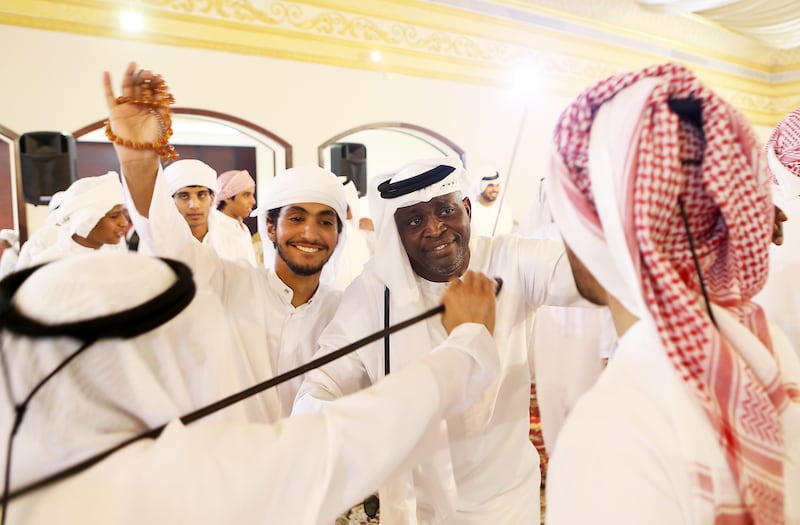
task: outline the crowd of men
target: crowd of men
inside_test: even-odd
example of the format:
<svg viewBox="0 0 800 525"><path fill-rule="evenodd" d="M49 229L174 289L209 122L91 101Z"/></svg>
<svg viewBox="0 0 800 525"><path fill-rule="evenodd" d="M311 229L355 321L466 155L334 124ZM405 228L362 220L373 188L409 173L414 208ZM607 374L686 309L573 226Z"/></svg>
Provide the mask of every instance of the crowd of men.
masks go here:
<svg viewBox="0 0 800 525"><path fill-rule="evenodd" d="M255 179L244 169L218 173L200 160L182 159L163 166L156 147L168 121L163 78L131 62L124 74L119 98L106 72L104 86L120 171L80 179L55 200L41 235L0 284L4 399L0 404L0 435L8 435L2 517L4 523L264 523L333 524L337 516L377 492L380 523L402 525L721 523L800 524L800 360L796 309L779 324L769 321L778 295L759 294L766 285L798 288L792 280L776 282L798 258L772 262L771 250L799 251L791 227L800 191L800 107L780 124L764 149L743 117L684 67L669 63L611 77L586 89L564 110L556 126L540 204L547 203L547 220L523 231L502 205L500 172L490 169L471 174L457 158L416 159L371 180L368 196L373 225L359 221L358 199L333 173L314 165L292 168L277 174L255 204ZM544 496L539 455L529 439L531 384L537 384L550 463ZM265 265L258 265L245 217L257 216ZM128 250L131 230L138 236L138 252ZM222 408L216 403L233 395L238 401Z"/></svg>

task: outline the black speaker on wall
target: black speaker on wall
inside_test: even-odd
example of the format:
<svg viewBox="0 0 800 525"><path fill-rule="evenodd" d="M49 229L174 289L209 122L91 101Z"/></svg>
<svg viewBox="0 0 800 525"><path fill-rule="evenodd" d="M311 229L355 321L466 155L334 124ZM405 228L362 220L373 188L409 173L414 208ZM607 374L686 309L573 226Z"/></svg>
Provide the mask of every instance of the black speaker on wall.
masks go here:
<svg viewBox="0 0 800 525"><path fill-rule="evenodd" d="M358 192L359 197L365 196L367 192L367 178L366 147L364 144L354 143L336 143L331 146L331 171L338 176L345 176L348 180L353 182Z"/></svg>
<svg viewBox="0 0 800 525"><path fill-rule="evenodd" d="M71 135L58 132L41 131L25 133L19 138L23 198L26 202L37 205L49 203L51 197L54 193L67 189L77 178L77 151L75 139Z"/></svg>

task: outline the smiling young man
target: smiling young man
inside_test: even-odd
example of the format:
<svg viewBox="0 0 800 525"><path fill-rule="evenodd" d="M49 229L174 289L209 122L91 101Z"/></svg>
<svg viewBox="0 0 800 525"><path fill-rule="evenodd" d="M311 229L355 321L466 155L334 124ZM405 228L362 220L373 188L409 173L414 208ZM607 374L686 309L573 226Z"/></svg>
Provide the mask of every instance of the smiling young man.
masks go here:
<svg viewBox="0 0 800 525"><path fill-rule="evenodd" d="M293 168L278 174L270 183L261 202L264 218L273 209L272 218L267 226L269 239L277 246L275 271L223 259L212 247L199 243L190 233L170 197L173 193L166 186L156 151L115 145L116 150L132 203L131 216L142 243L156 255L177 259L189 265L200 288L210 289L221 298L247 353L249 367L242 371L244 385L251 385L268 379L310 358L316 348L317 337L332 316L341 295L319 283L321 270L336 248L347 205L343 187L332 173L315 166ZM152 143L162 131L158 116L145 105L115 99L107 73L105 83L110 124L115 134L135 142ZM251 418L260 421L275 421L281 414L289 415L298 379L245 401ZM159 77L146 70L137 70L132 63L124 74L122 96L140 98L144 91L162 82Z"/></svg>
<svg viewBox="0 0 800 525"><path fill-rule="evenodd" d="M130 225L124 211L122 187L117 173L111 172L103 175L78 179L65 191L55 219L60 226L58 233L58 242L41 252L31 260L30 266L93 251L103 248L126 249L125 245L121 242Z"/></svg>
<svg viewBox="0 0 800 525"><path fill-rule="evenodd" d="M412 162L378 183L369 206L376 212L377 243L372 263L349 286L334 317L320 338L320 356L384 327L409 318L435 306L448 281L472 270L503 278L503 288L497 300L497 319L494 335L501 357L502 375L462 417L441 420L436 452L415 468L400 475L381 490L381 523L514 524L539 522L539 456L528 438L530 393L532 373L528 359L526 321L539 304L571 305L581 303L561 242L508 236L471 238L470 218L472 203L462 192L469 187L467 174L458 159L442 158ZM431 318L307 374L295 404L295 413L318 410L331 400L366 387L428 353L447 336Z"/></svg>

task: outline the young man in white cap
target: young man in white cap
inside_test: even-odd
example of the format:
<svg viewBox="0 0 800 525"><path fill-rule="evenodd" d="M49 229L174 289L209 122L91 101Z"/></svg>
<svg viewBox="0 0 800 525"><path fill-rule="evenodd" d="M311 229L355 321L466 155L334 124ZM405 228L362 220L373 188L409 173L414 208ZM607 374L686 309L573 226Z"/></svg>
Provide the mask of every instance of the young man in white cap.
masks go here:
<svg viewBox="0 0 800 525"><path fill-rule="evenodd" d="M71 184L62 197L60 206L54 211L56 223L59 225L57 242L31 259L30 266L58 259L109 248L126 250L128 246L122 241L129 227L129 222L125 213L122 187L117 172L109 172L103 175L81 178ZM24 267L18 264L18 270Z"/></svg>
<svg viewBox="0 0 800 525"><path fill-rule="evenodd" d="M336 248L342 221L346 213L346 198L341 185L333 174L316 166L294 168L278 174L272 181L261 202L266 230L262 241L276 247L275 270L255 268L222 259L210 248L197 242L189 234L171 202L155 151L117 145L116 150L133 204L130 214L142 241L157 255L171 257L185 262L191 267L199 287L209 288L219 295L232 318L236 332L248 354L252 384L262 381L310 359L316 349L316 338L334 313L340 294L320 284L321 270ZM132 141L151 144L162 131L158 118L144 105L113 97L109 74L105 74L105 87L113 132ZM267 392L250 401L251 415L259 421L274 421L282 414L289 415L299 380L280 386L277 392ZM123 78L123 96L141 99L142 92L162 84L162 79L148 71L136 71L135 64L130 64Z"/></svg>
<svg viewBox="0 0 800 525"><path fill-rule="evenodd" d="M597 384L580 399L564 425L550 463L547 487L547 524L698 524L749 523L757 525L800 523L800 363L783 334L766 320L763 310L752 300L767 278L768 254L774 223L767 165L753 130L744 117L679 64L665 64L611 77L588 88L561 114L554 136L547 194L555 220L564 239L578 288L586 299L609 307L620 342Z"/></svg>
<svg viewBox="0 0 800 525"><path fill-rule="evenodd" d="M222 173L217 179L219 190L216 195L216 210L212 211L213 220L213 227L209 233L211 243L221 257L232 260L243 260L256 267L256 260L251 233L244 221L250 214L255 204L255 182L247 170L232 170Z"/></svg>
<svg viewBox="0 0 800 525"><path fill-rule="evenodd" d="M209 234L212 208L217 188L217 174L215 170L202 161L195 159L182 159L174 162L164 169L165 184L178 210L189 226L192 236L199 242L210 242Z"/></svg>
<svg viewBox="0 0 800 525"><path fill-rule="evenodd" d="M228 328L225 309L215 294L195 290L188 269L177 263L125 253L106 253L63 260L42 267L20 282L3 283L0 324L3 328L3 398L0 402L0 434L7 436L15 428L6 462L12 491L57 473L160 425L167 425L157 439L138 439L85 470L11 500L2 510L7 525L179 523L196 525L237 524L331 524L340 512L410 462L418 461L429 449L437 420L455 415L478 397L499 372L497 350L491 338L494 316L493 281L476 273L450 287L443 299L442 327L451 335L434 352L366 392L332 403L324 412L271 425L248 422L236 404L185 427L177 418L217 400L238 383L234 361L241 359L235 333ZM40 384L61 363L65 367ZM364 414L389 414L393 417L368 417Z"/></svg>
<svg viewBox="0 0 800 525"><path fill-rule="evenodd" d="M507 234L512 232L514 222L511 210L506 204L500 205L501 178L498 170L485 166L480 168L478 173L482 174L476 200L472 205L471 222L472 236L489 236Z"/></svg>
<svg viewBox="0 0 800 525"><path fill-rule="evenodd" d="M16 269L19 252L19 236L15 229L2 229L0 232L0 248L2 248L2 254L0 257L0 279L12 272Z"/></svg>
<svg viewBox="0 0 800 525"><path fill-rule="evenodd" d="M462 417L441 420L436 453L380 490L381 523L515 524L539 522L539 457L528 438L531 376L525 322L539 304L580 304L561 242L508 236L471 238L470 233L470 200L462 193L470 187L467 173L456 158L438 158L412 162L388 177L379 178L369 205L376 219L377 241L374 258L347 289L337 313L320 338L321 355L393 323L405 320L434 305L449 279L461 277L469 268L502 278L504 283L497 303L498 313L494 335L501 355L502 375ZM316 410L330 400L362 389L430 352L446 335L430 320L411 327L308 374L298 394L295 412Z"/></svg>

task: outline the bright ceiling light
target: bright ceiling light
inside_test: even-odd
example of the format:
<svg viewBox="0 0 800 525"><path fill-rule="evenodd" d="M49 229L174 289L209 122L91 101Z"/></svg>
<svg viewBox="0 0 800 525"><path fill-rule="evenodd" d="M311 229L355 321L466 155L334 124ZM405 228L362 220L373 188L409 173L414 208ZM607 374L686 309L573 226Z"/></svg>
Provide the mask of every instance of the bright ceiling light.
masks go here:
<svg viewBox="0 0 800 525"><path fill-rule="evenodd" d="M371 60L374 62L381 62L382 60L382 55L380 51L374 50L375 51L371 51L370 56Z"/></svg>
<svg viewBox="0 0 800 525"><path fill-rule="evenodd" d="M125 11L120 14L120 22L123 29L130 32L136 32L141 31L144 27L144 19L141 14L131 11Z"/></svg>
<svg viewBox="0 0 800 525"><path fill-rule="evenodd" d="M511 86L515 93L522 95L529 94L537 89L540 83L540 79L541 73L536 67L530 64L521 64L514 67L510 74L510 80Z"/></svg>

